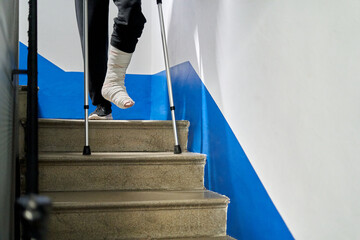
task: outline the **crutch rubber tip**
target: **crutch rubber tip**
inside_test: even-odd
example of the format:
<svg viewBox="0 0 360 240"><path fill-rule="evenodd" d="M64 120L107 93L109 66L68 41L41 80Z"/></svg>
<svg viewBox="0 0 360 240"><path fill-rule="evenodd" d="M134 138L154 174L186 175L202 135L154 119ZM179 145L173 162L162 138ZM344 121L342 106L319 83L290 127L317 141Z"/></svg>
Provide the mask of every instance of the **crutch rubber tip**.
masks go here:
<svg viewBox="0 0 360 240"><path fill-rule="evenodd" d="M91 153L90 146L84 146L83 153L83 155L91 155Z"/></svg>
<svg viewBox="0 0 360 240"><path fill-rule="evenodd" d="M174 148L174 154L181 154L182 152L180 145L175 145Z"/></svg>

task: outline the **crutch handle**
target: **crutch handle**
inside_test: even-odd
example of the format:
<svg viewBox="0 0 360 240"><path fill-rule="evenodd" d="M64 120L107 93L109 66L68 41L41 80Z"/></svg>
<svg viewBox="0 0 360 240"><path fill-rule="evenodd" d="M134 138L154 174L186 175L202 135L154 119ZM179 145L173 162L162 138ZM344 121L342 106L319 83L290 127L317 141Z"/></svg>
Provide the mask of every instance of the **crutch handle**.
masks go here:
<svg viewBox="0 0 360 240"><path fill-rule="evenodd" d="M162 4L162 0L157 0L157 4Z"/></svg>

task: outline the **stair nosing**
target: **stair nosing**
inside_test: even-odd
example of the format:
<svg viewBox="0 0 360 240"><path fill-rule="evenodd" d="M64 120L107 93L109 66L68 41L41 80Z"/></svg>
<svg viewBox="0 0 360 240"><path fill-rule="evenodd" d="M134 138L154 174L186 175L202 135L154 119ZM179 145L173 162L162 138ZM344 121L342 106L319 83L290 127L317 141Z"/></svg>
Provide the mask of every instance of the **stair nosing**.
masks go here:
<svg viewBox="0 0 360 240"><path fill-rule="evenodd" d="M172 202L168 201L158 202L131 202L115 203L117 202L111 203L52 203L53 210L84 210L107 209L123 209L144 208L153 208L151 209L166 208L182 207L191 208L205 208L217 206L222 207L226 206L228 202L224 200L198 200L194 201L190 200L188 201L184 201Z"/></svg>
<svg viewBox="0 0 360 240"><path fill-rule="evenodd" d="M152 153L136 152L131 153L129 152L96 152L89 156L84 156L80 153L56 152L39 152L39 164L96 164L94 163L103 164L108 163L119 164L134 164L143 163L148 164L153 163L166 164L164 163L175 164L205 164L206 160L206 155L202 154L192 153L185 153L180 155L164 152L156 152Z"/></svg>
<svg viewBox="0 0 360 240"><path fill-rule="evenodd" d="M225 237L226 239L227 240L237 240L228 235L212 235L210 236L204 235L202 236L187 237L169 238L158 238L158 240L218 240L224 240Z"/></svg>
<svg viewBox="0 0 360 240"><path fill-rule="evenodd" d="M98 128L110 128L108 127L124 128L135 127L140 129L147 128L172 128L172 120L90 120L88 125ZM76 128L84 124L84 119L39 119L39 127L43 128L59 126L64 127L65 124L67 128ZM177 120L176 122L178 127L180 131L187 129L190 125L189 121L185 120Z"/></svg>
<svg viewBox="0 0 360 240"><path fill-rule="evenodd" d="M175 199L167 200L169 199L141 200L110 201L109 202L99 201L89 201L87 202L83 200L73 201L65 201L57 200L53 201L53 210L70 210L111 209L145 208L164 208L183 207L206 208L210 206L213 207L219 206L220 207L224 207L230 203L229 198L223 195L207 190L195 190L189 191L185 190L183 191L124 191L112 191L120 194L123 193L134 193L138 192L150 194L155 193L176 193L180 194L199 193L207 193L213 197L209 197L202 199L196 199L192 198L184 199ZM44 193L50 197L55 193L55 192L48 192ZM81 192L65 192L68 194L81 194ZM100 191L96 192L91 192L101 194L110 191ZM56 192L58 194L64 194L64 192Z"/></svg>

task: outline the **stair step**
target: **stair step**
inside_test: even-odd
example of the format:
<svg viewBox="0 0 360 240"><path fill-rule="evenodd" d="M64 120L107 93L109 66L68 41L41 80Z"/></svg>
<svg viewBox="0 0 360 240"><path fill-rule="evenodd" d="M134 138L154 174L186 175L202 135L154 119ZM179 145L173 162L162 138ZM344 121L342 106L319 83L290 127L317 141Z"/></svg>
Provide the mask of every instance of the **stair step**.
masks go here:
<svg viewBox="0 0 360 240"><path fill-rule="evenodd" d="M174 138L172 125L172 121L147 121L103 120L89 121L89 141L92 152L137 152L141 151L152 152L165 152L174 150ZM84 120L46 119L39 119L39 151L47 152L51 151L72 152L82 152L84 144ZM183 151L187 151L187 142L189 123L188 121L177 121L177 126L179 139L179 143Z"/></svg>
<svg viewBox="0 0 360 240"><path fill-rule="evenodd" d="M226 237L226 214L229 201L227 197L205 190L197 191L157 191L127 192L123 191L103 192L50 192L46 194L53 200L53 207L49 222L49 239L57 240L64 239L68 240L77 239L140 239L163 238L169 239L173 238L210 237Z"/></svg>
<svg viewBox="0 0 360 240"><path fill-rule="evenodd" d="M206 155L188 152L181 154L174 154L170 152L160 152L152 153L148 152L94 153L89 156L84 156L80 153L46 152L39 153L39 187L41 192L56 191L92 191L115 190L181 190L204 189L204 168Z"/></svg>

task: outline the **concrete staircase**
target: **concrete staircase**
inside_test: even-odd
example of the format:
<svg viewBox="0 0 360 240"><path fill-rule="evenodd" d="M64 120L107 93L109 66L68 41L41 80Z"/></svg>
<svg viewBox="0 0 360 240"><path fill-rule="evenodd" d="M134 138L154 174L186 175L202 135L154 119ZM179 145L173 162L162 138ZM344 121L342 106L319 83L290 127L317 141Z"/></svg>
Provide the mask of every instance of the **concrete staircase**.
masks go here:
<svg viewBox="0 0 360 240"><path fill-rule="evenodd" d="M90 157L81 155L84 142L83 120L73 120L39 119L39 187L42 194L50 197L54 203L49 221L48 240L137 239L234 239L226 235L226 225L228 198L204 189L204 168L206 155L186 152L189 122L185 121L178 121L179 140L184 153L176 156L171 152L173 148L172 126L170 121L90 121L90 145L93 153ZM26 91L20 91L20 118L24 124L24 105ZM20 128L20 138L24 138L24 130ZM25 179L22 175L22 186ZM23 149L23 143L19 145ZM22 166L24 168L24 158Z"/></svg>

